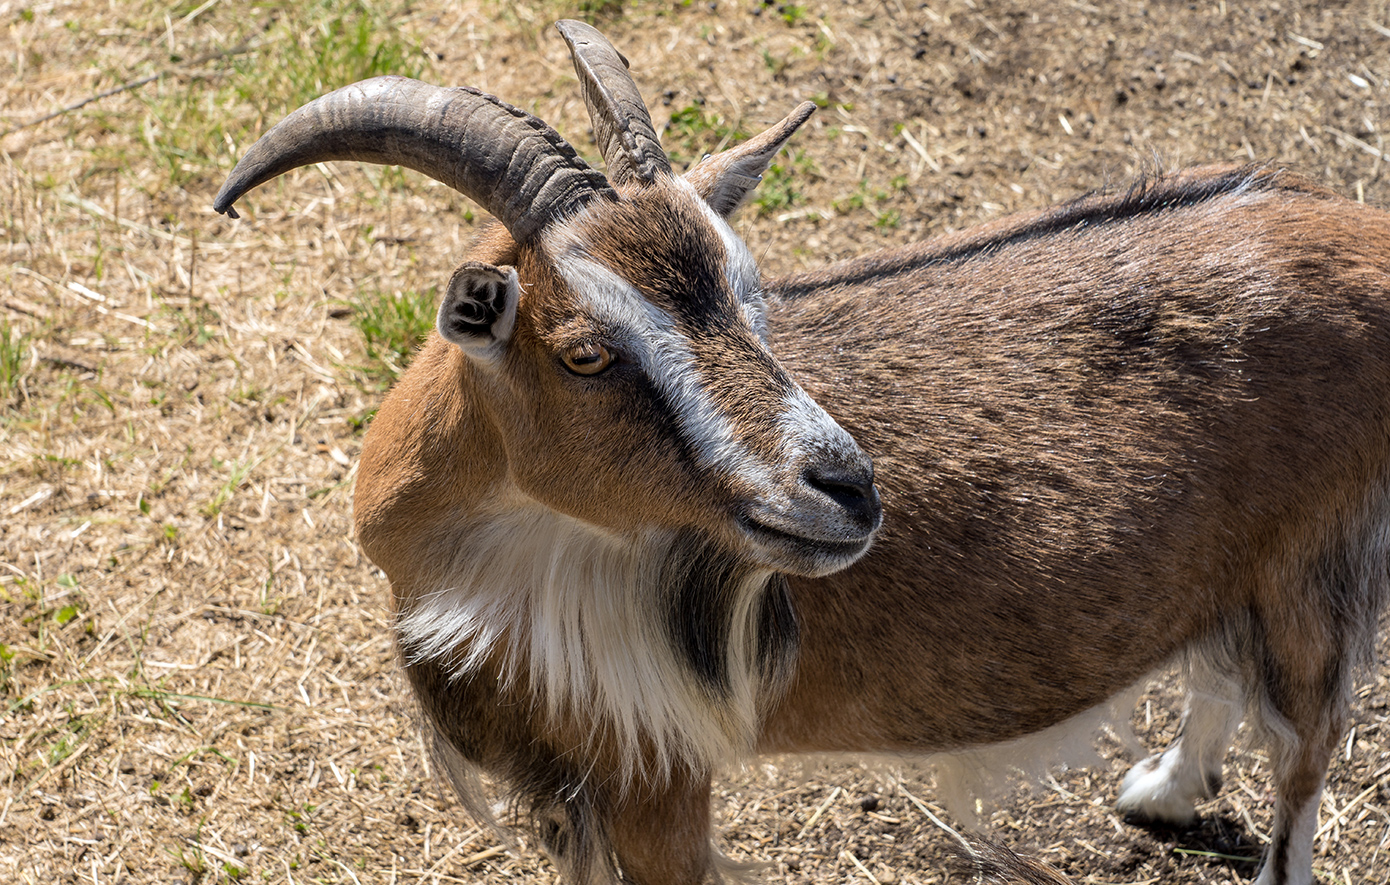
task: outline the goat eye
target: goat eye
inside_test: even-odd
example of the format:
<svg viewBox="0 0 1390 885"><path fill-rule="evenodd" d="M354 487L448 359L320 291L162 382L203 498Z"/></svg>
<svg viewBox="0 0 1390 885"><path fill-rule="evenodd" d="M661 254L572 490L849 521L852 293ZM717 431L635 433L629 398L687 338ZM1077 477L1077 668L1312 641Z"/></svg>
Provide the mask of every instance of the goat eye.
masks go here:
<svg viewBox="0 0 1390 885"><path fill-rule="evenodd" d="M601 344L587 342L567 348L561 355L562 362L568 370L578 375L591 376L599 374L609 367L614 361L613 353Z"/></svg>

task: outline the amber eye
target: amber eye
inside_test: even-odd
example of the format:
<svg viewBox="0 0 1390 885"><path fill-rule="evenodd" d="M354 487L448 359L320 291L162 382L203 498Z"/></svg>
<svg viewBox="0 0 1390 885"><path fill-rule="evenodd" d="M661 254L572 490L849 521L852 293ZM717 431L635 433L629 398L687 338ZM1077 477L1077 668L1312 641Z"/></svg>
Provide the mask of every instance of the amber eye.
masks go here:
<svg viewBox="0 0 1390 885"><path fill-rule="evenodd" d="M600 344L593 342L586 342L569 347L562 353L561 358L566 368L575 374L590 376L601 373L613 363L614 357L610 350Z"/></svg>

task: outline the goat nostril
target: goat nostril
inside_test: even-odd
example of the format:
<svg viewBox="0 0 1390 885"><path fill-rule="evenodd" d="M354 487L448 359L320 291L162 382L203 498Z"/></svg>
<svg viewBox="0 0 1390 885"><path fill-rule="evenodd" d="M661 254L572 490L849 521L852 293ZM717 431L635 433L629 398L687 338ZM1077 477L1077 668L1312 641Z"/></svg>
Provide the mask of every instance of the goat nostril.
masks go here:
<svg viewBox="0 0 1390 885"><path fill-rule="evenodd" d="M834 501L854 517L865 522L876 522L880 509L880 504L871 469L859 471L820 466L810 466L803 471L802 478L807 485Z"/></svg>

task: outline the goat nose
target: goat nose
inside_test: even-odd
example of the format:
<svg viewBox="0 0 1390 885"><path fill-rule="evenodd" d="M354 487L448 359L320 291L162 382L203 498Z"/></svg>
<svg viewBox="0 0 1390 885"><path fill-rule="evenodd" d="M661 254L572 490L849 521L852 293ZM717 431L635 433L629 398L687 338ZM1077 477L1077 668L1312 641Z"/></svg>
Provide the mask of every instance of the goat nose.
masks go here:
<svg viewBox="0 0 1390 885"><path fill-rule="evenodd" d="M879 496L875 486L872 467L866 459L864 465L815 464L803 469L802 478L806 485L835 502L856 522L868 530L876 529L881 518L881 506Z"/></svg>

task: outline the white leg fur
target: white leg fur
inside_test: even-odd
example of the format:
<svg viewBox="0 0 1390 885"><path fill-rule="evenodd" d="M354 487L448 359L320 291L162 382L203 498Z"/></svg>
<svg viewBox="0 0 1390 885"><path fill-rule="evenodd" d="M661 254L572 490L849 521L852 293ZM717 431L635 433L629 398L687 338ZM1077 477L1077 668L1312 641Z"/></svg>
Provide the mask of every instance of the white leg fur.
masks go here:
<svg viewBox="0 0 1390 885"><path fill-rule="evenodd" d="M1148 821L1179 825L1189 823L1195 816L1195 802L1213 796L1221 781L1223 761L1241 717L1242 706L1233 683L1226 682L1218 691L1191 690L1188 696L1178 738L1161 754L1148 757L1134 766L1123 781L1116 808L1124 814Z"/></svg>
<svg viewBox="0 0 1390 885"><path fill-rule="evenodd" d="M1275 836L1254 885L1313 885L1312 858L1313 843L1317 827L1317 815L1322 793L1321 788L1294 813L1292 821L1288 822L1286 838L1280 841L1278 835L1285 832L1285 822L1276 819L1273 831ZM1282 844L1284 857L1274 856Z"/></svg>

